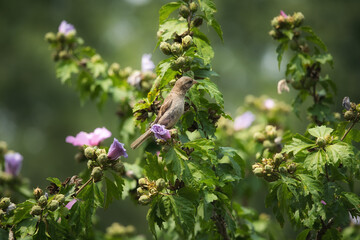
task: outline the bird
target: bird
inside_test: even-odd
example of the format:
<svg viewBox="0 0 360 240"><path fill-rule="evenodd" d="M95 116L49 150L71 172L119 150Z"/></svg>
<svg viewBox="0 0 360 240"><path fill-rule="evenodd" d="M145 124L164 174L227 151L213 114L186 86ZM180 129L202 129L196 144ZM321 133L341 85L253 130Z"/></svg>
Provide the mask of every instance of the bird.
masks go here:
<svg viewBox="0 0 360 240"><path fill-rule="evenodd" d="M155 124L164 125L166 129L170 129L175 125L182 115L184 111L185 97L187 92L193 85L197 83L197 81L190 77L186 76L183 76L177 80L174 86L169 93L161 106L157 116L155 120L151 123L150 128L132 143L131 146L132 149L136 149L138 147L146 140L152 135L151 127Z"/></svg>

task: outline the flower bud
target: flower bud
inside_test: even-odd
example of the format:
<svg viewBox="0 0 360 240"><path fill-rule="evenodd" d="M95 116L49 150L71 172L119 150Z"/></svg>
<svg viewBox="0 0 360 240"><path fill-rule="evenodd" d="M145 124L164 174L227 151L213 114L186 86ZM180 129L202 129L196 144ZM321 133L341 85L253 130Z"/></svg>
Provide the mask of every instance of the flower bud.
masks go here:
<svg viewBox="0 0 360 240"><path fill-rule="evenodd" d="M190 9L185 5L181 5L179 9L179 13L182 17L187 18L190 14Z"/></svg>
<svg viewBox="0 0 360 240"><path fill-rule="evenodd" d="M138 184L141 186L144 186L148 184L148 180L145 178L141 178L138 180Z"/></svg>
<svg viewBox="0 0 360 240"><path fill-rule="evenodd" d="M3 197L0 202L0 209L6 210L10 204L11 203L10 198L6 197Z"/></svg>
<svg viewBox="0 0 360 240"><path fill-rule="evenodd" d="M61 41L59 42L64 42L65 40L66 39L64 34L60 32L59 31L56 35L56 40Z"/></svg>
<svg viewBox="0 0 360 240"><path fill-rule="evenodd" d="M115 76L115 75L119 74L120 68L120 64L116 63L112 63L108 70L108 74L111 76Z"/></svg>
<svg viewBox="0 0 360 240"><path fill-rule="evenodd" d="M262 177L264 173L263 174L264 169L260 167L256 167L258 168L253 169L253 172L256 176L261 177Z"/></svg>
<svg viewBox="0 0 360 240"><path fill-rule="evenodd" d="M4 212L1 208L0 210L0 219L6 214L5 211Z"/></svg>
<svg viewBox="0 0 360 240"><path fill-rule="evenodd" d="M253 137L254 137L255 141L262 142L264 141L266 137L265 136L264 134L260 132L256 132Z"/></svg>
<svg viewBox="0 0 360 240"><path fill-rule="evenodd" d="M39 199L43 194L42 188L41 190L38 186L37 188L33 190L33 194L36 199Z"/></svg>
<svg viewBox="0 0 360 240"><path fill-rule="evenodd" d="M137 190L137 195L140 196L148 193L149 192L141 187L138 187Z"/></svg>
<svg viewBox="0 0 360 240"><path fill-rule="evenodd" d="M99 167L94 167L92 171L91 175L93 178L95 183L96 182L101 181L103 174L102 169Z"/></svg>
<svg viewBox="0 0 360 240"><path fill-rule="evenodd" d="M55 211L59 206L59 202L56 200L52 200L48 205L48 209L51 211Z"/></svg>
<svg viewBox="0 0 360 240"><path fill-rule="evenodd" d="M93 167L97 166L97 162L93 160L88 160L87 165L88 169L92 169Z"/></svg>
<svg viewBox="0 0 360 240"><path fill-rule="evenodd" d="M280 165L283 160L284 160L284 156L280 153L276 153L274 156L275 165L278 165L276 166Z"/></svg>
<svg viewBox="0 0 360 240"><path fill-rule="evenodd" d="M275 144L268 140L266 140L263 142L263 146L266 148L272 148L276 145Z"/></svg>
<svg viewBox="0 0 360 240"><path fill-rule="evenodd" d="M318 145L320 147L324 147L325 146L327 142L325 138L323 137L318 137L316 140L316 145Z"/></svg>
<svg viewBox="0 0 360 240"><path fill-rule="evenodd" d="M93 63L96 63L101 61L102 60L100 55L98 54L94 54L96 55L92 56L90 61Z"/></svg>
<svg viewBox="0 0 360 240"><path fill-rule="evenodd" d="M64 203L65 199L65 196L62 194L57 194L55 198L55 200L59 202L60 204Z"/></svg>
<svg viewBox="0 0 360 240"><path fill-rule="evenodd" d="M98 156L102 154L106 154L106 150L101 148L97 148L99 149L96 149L95 153L97 157Z"/></svg>
<svg viewBox="0 0 360 240"><path fill-rule="evenodd" d="M91 159L95 158L95 149L92 147L87 147L84 152L85 157L89 159Z"/></svg>
<svg viewBox="0 0 360 240"><path fill-rule="evenodd" d="M181 56L182 57L178 57L175 61L174 64L179 68L183 67L186 63L186 58Z"/></svg>
<svg viewBox="0 0 360 240"><path fill-rule="evenodd" d="M304 19L304 15L300 12L297 12L293 14L294 23L296 27L300 26L302 23Z"/></svg>
<svg viewBox="0 0 360 240"><path fill-rule="evenodd" d="M198 10L198 6L197 3L193 2L191 2L189 8L190 6L190 11L192 12L196 12Z"/></svg>
<svg viewBox="0 0 360 240"><path fill-rule="evenodd" d="M6 153L7 151L7 143L4 141L0 141L0 155L2 155Z"/></svg>
<svg viewBox="0 0 360 240"><path fill-rule="evenodd" d="M40 207L45 207L47 205L48 201L45 195L43 195L38 199L38 203Z"/></svg>
<svg viewBox="0 0 360 240"><path fill-rule="evenodd" d="M49 32L45 34L45 39L48 43L52 43L56 41L56 36L53 32Z"/></svg>
<svg viewBox="0 0 360 240"><path fill-rule="evenodd" d="M359 112L360 112L360 104L357 104L356 107L356 111Z"/></svg>
<svg viewBox="0 0 360 240"><path fill-rule="evenodd" d="M75 40L76 32L77 31L71 31L67 34L66 34L65 38L67 42L71 42Z"/></svg>
<svg viewBox="0 0 360 240"><path fill-rule="evenodd" d="M59 52L59 58L63 60L69 59L70 56L67 51L63 50Z"/></svg>
<svg viewBox="0 0 360 240"><path fill-rule="evenodd" d="M147 195L142 195L141 197L140 195L139 202L140 204L145 205L149 204L151 202L151 198Z"/></svg>
<svg viewBox="0 0 360 240"><path fill-rule="evenodd" d="M291 164L287 166L287 168L288 172L292 174L293 173L296 171L296 164L295 163L291 163Z"/></svg>
<svg viewBox="0 0 360 240"><path fill-rule="evenodd" d="M287 172L287 171L286 167L282 167L284 166L280 167L279 168L279 172L283 174L286 174Z"/></svg>
<svg viewBox="0 0 360 240"><path fill-rule="evenodd" d="M171 52L176 55L180 55L182 52L182 45L179 43L176 42L172 44L171 47Z"/></svg>
<svg viewBox="0 0 360 240"><path fill-rule="evenodd" d="M105 166L108 160L107 154L106 153L104 154L105 153L101 154L97 157L97 161L102 165L104 166L104 164Z"/></svg>
<svg viewBox="0 0 360 240"><path fill-rule="evenodd" d="M183 39L182 37L182 47L185 49L189 48L193 43L193 40L191 36L190 35L186 35Z"/></svg>
<svg viewBox="0 0 360 240"><path fill-rule="evenodd" d="M349 110L345 112L344 115L345 120L351 121L355 119L356 115L355 114L352 110Z"/></svg>
<svg viewBox="0 0 360 240"><path fill-rule="evenodd" d="M269 165L265 165L265 170L267 173L271 173L273 170L273 166Z"/></svg>
<svg viewBox="0 0 360 240"><path fill-rule="evenodd" d="M203 18L199 17L197 17L197 19L196 17L192 23L194 27L198 27L202 25L203 21Z"/></svg>
<svg viewBox="0 0 360 240"><path fill-rule="evenodd" d="M270 139L274 139L277 135L277 132L276 127L271 125L267 125L265 128L265 132L268 138L269 137Z"/></svg>
<svg viewBox="0 0 360 240"><path fill-rule="evenodd" d="M42 211L42 208L38 205L34 205L31 210L30 213L30 214L34 216L35 215L40 215Z"/></svg>
<svg viewBox="0 0 360 240"><path fill-rule="evenodd" d="M159 191L163 190L166 186L166 183L164 179L162 178L158 179L157 179L156 183L156 187L158 191Z"/></svg>
<svg viewBox="0 0 360 240"><path fill-rule="evenodd" d="M166 55L170 55L171 53L171 45L169 43L165 42L161 42L160 46L160 50Z"/></svg>
<svg viewBox="0 0 360 240"><path fill-rule="evenodd" d="M124 162L119 161L115 163L112 167L113 170L118 173L122 175L123 174L125 173L125 167L123 163Z"/></svg>

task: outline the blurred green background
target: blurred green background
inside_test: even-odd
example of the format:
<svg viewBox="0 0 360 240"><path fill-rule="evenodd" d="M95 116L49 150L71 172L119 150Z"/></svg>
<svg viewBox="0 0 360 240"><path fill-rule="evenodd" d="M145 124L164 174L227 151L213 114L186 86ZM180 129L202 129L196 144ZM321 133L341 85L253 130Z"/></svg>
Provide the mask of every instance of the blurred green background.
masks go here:
<svg viewBox="0 0 360 240"><path fill-rule="evenodd" d="M65 142L66 135L74 135L82 130L88 132L92 131L97 127L106 126L116 138L118 134L118 120L115 114L116 107L109 102L100 112L92 102L88 102L81 106L76 92L67 86L61 85L54 72L55 68L48 45L44 40L44 33L51 31L56 32L60 21L66 20L75 26L79 35L84 38L85 44L93 47L110 63L115 61L124 66L131 66L139 69L142 53L153 53L153 60L156 64L165 57L155 50L159 8L168 1L160 0L106 0L102 1L88 0L40 0L36 1L0 1L0 139L8 142L10 148L20 152L24 157L22 175L30 179L32 188L38 186L45 188L47 184L46 177L57 177L62 180L79 172L84 166L75 162L73 156L78 150ZM213 68L220 76L216 81L224 94L226 110L235 118L235 109L242 104L246 95L250 94L257 95L266 94L271 97L289 102L294 96L294 90L277 96L276 87L277 81L284 78L283 69L279 72L276 60L275 43L268 35L270 28L270 20L282 10L291 14L296 11L301 11L305 16L306 24L311 25L316 33L324 41L334 58L334 68L327 71L338 86L338 93L335 105L337 111L341 111L341 101L344 96L349 96L352 101L359 102L360 58L360 2L355 0L342 1L328 0L311 1L307 0L215 0L218 9L217 18L224 32L223 44L212 29L207 33L212 41L215 53ZM129 201L117 201L109 209L100 211L101 219L99 225L103 229L113 221L117 221L124 225L135 224L139 233L149 234L145 218L147 208L137 206ZM291 124L296 130L303 131L305 117L300 120L294 117L290 117ZM255 202L260 210L265 209L261 200ZM108 139L104 145L109 145L112 139ZM128 149L131 161L132 150Z"/></svg>

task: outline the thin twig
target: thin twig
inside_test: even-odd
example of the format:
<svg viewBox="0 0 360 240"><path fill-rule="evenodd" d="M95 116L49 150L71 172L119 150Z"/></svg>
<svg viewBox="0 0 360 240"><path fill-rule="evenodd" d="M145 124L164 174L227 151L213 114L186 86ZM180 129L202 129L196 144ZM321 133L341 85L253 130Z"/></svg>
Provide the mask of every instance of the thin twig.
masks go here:
<svg viewBox="0 0 360 240"><path fill-rule="evenodd" d="M78 191L76 191L75 196L77 196L91 181L92 183L93 177L90 177L88 181L84 184L82 185Z"/></svg>
<svg viewBox="0 0 360 240"><path fill-rule="evenodd" d="M350 131L355 125L359 120L358 118L358 114L357 116L350 127L348 129L345 133L341 139L342 142Z"/></svg>

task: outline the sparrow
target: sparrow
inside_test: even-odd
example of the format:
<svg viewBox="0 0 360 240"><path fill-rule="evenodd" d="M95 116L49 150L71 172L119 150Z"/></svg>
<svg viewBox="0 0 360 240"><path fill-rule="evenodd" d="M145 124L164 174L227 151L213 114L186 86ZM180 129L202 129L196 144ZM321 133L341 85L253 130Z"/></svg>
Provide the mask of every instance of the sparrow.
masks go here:
<svg viewBox="0 0 360 240"><path fill-rule="evenodd" d="M187 92L193 85L197 83L194 79L184 76L177 80L174 86L169 93L165 99L161 107L155 120L151 123L150 127L155 124L164 125L166 129L171 129L175 125L182 115L184 111L185 96ZM131 148L135 149L141 145L145 140L149 138L152 134L151 128L150 128L138 138L131 144Z"/></svg>

